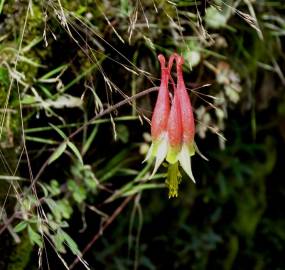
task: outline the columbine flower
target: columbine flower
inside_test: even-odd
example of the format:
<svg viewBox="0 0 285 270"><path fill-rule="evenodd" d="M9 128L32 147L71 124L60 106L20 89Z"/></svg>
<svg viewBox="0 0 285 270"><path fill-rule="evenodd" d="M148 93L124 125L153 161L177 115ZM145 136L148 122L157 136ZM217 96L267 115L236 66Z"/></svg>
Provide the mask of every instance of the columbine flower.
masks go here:
<svg viewBox="0 0 285 270"><path fill-rule="evenodd" d="M183 57L176 54L173 54L170 59L167 67L165 67L165 58L161 55L157 56L161 65L161 84L159 90L158 96L152 118L152 122L151 133L153 142L147 155L146 160L151 157L156 159L154 169L152 176L154 175L158 168L165 159L168 163L168 174L166 182L169 188L169 197L178 197L178 187L181 179L181 175L179 171L179 163L183 169L193 182L195 182L191 167L191 161L190 157L194 155L196 147L194 140L195 129L194 118L190 99L185 86L183 75L182 66L184 62ZM176 62L177 76L177 85L175 86L170 74L171 68L174 58ZM171 77L174 90L174 96L171 103L171 107L170 109L168 82Z"/></svg>
<svg viewBox="0 0 285 270"><path fill-rule="evenodd" d="M170 105L168 85L170 73L170 66L165 67L165 60L164 56L160 54L158 58L161 68L161 83L159 88L158 95L151 122L151 128L152 144L145 160L147 160L150 158L156 158L154 170L152 176L154 175L158 168L166 157L168 145L167 136L167 128L170 111Z"/></svg>
<svg viewBox="0 0 285 270"><path fill-rule="evenodd" d="M194 139L195 129L194 118L191 103L185 86L182 68L184 61L182 57L176 54L171 57L174 57L176 61L177 77L177 85L173 87L175 92L170 114L168 128L169 148L166 160L169 162L168 170L168 174L166 182L169 188L169 197L178 197L178 187L181 180L181 175L179 171L178 161L186 173L191 179L195 183L194 177L192 173L190 156L195 155L194 144ZM173 117L171 114L173 111Z"/></svg>

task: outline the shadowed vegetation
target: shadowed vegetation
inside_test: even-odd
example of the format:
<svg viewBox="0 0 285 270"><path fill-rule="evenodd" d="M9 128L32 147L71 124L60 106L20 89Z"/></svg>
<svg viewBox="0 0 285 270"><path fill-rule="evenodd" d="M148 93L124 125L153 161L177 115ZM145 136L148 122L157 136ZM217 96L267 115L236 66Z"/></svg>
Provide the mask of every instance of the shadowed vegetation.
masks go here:
<svg viewBox="0 0 285 270"><path fill-rule="evenodd" d="M0 269L240 269L285 269L283 258L285 238L283 167L285 139L285 90L284 64L285 6L282 0L175 1L139 0L90 1L86 0L26 0L22 1L0 0L0 254ZM151 180L153 165L149 162L142 163L151 144L150 121L160 82L160 68L157 56L160 52L168 58L174 51L185 57L184 77L194 110L196 129L195 140L201 151L210 161L205 161L196 155L191 159L196 185L183 173L178 198L168 199L166 168L162 166Z"/></svg>

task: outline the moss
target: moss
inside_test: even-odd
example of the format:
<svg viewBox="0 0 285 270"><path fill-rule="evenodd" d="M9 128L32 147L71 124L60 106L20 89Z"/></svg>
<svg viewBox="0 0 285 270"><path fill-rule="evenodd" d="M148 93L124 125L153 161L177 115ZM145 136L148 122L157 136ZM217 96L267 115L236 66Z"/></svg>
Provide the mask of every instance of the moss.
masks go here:
<svg viewBox="0 0 285 270"><path fill-rule="evenodd" d="M31 253L33 249L33 248L32 244L31 244L27 233L25 232L21 237L21 243L15 246L15 247L9 259L9 263L7 267L7 270L18 270L25 269L27 265L29 262Z"/></svg>
<svg viewBox="0 0 285 270"><path fill-rule="evenodd" d="M19 45L22 28L19 30L19 26L23 27L27 10L27 4L22 3L20 4L14 1L6 1L3 10L3 22L1 25L1 30L3 31L3 35L7 35L0 46L0 62L6 63L0 69L0 107L4 108L8 93L9 91L9 105L10 111L5 111L6 115L0 143L1 148L11 148L15 147L15 142L19 136L20 130L20 118L18 113L17 115L18 105L18 93L15 84L9 90L11 77L8 70L13 70L14 64L17 57L17 49ZM26 84L33 84L38 71L38 66L28 62L31 61L38 65L41 61L34 46L31 49L21 52L21 56L25 57L26 61L18 60L17 68L17 72L23 76L22 79ZM42 11L38 5L34 4L32 6L32 14L28 18L27 26L22 44L22 48L26 48L37 39L41 39L43 28ZM4 112L0 112L1 116Z"/></svg>
<svg viewBox="0 0 285 270"><path fill-rule="evenodd" d="M6 94L7 96L6 90L9 85L9 77L7 69L3 67L0 67L0 103L2 108L4 106L1 104L4 104L6 99Z"/></svg>

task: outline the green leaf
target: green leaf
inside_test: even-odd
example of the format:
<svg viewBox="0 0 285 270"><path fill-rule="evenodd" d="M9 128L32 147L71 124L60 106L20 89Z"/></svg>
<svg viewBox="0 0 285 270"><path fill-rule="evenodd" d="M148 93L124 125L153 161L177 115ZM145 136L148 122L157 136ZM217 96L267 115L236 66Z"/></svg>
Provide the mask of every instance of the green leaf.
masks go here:
<svg viewBox="0 0 285 270"><path fill-rule="evenodd" d="M48 98L52 99L52 95L47 87L43 86L44 85L39 85L39 87L42 91Z"/></svg>
<svg viewBox="0 0 285 270"><path fill-rule="evenodd" d="M33 244L37 244L41 249L43 246L43 244L42 239L40 235L41 234L39 234L33 230L31 226L28 226L28 233L30 240L32 243Z"/></svg>
<svg viewBox="0 0 285 270"><path fill-rule="evenodd" d="M115 175L121 168L131 160L137 158L134 156L130 156L130 148L123 148L125 149L121 151L110 160L104 168L98 171L97 172L96 174L100 180L100 182L106 181L107 180L111 177Z"/></svg>
<svg viewBox="0 0 285 270"><path fill-rule="evenodd" d="M86 192L84 188L83 187L79 187L73 194L73 196L74 200L78 203L82 203L86 198L87 194L86 196Z"/></svg>
<svg viewBox="0 0 285 270"><path fill-rule="evenodd" d="M0 0L0 13L1 15L4 4L5 0Z"/></svg>
<svg viewBox="0 0 285 270"><path fill-rule="evenodd" d="M54 196L59 195L61 191L60 188L59 184L57 180L53 179L53 181L52 179L49 185L47 185L47 188L53 197Z"/></svg>
<svg viewBox="0 0 285 270"><path fill-rule="evenodd" d="M117 125L117 133L118 137L123 143L127 143L129 140L129 131L126 125L120 124L121 125Z"/></svg>
<svg viewBox="0 0 285 270"><path fill-rule="evenodd" d="M78 185L75 181L71 180L70 179L67 183L67 187L72 193L73 198L76 202L80 204L81 203L86 199L87 193L86 195L86 190L81 186Z"/></svg>
<svg viewBox="0 0 285 270"><path fill-rule="evenodd" d="M1 67L0 68L0 83L6 87L10 86L9 85L9 74L7 68Z"/></svg>
<svg viewBox="0 0 285 270"><path fill-rule="evenodd" d="M55 245L56 250L61 253L66 253L66 250L64 246L64 238L62 232L63 231L59 229L55 235L53 236L52 237L53 241Z"/></svg>
<svg viewBox="0 0 285 270"><path fill-rule="evenodd" d="M48 164L50 164L59 158L63 153L66 150L67 142L64 142L59 145L59 146L53 153L49 159Z"/></svg>
<svg viewBox="0 0 285 270"><path fill-rule="evenodd" d="M36 103L37 101L35 97L27 94L25 95L24 95L22 100L21 101L22 104L28 105Z"/></svg>
<svg viewBox="0 0 285 270"><path fill-rule="evenodd" d="M63 139L67 139L67 138L63 131L61 130L56 126L50 123L48 124L54 129L56 130L54 131L58 131L57 132Z"/></svg>
<svg viewBox="0 0 285 270"><path fill-rule="evenodd" d="M14 232L17 233L23 230L27 227L27 222L25 221L21 221L21 222L17 224L14 228Z"/></svg>
<svg viewBox="0 0 285 270"><path fill-rule="evenodd" d="M90 165L86 165L82 167L82 172L81 179L82 177L87 188L93 191L95 190L97 186L98 180L94 174Z"/></svg>
<svg viewBox="0 0 285 270"><path fill-rule="evenodd" d="M62 65L50 71L40 78L39 81L51 78L53 75L60 74L60 72L61 72L69 66L65 64L63 65Z"/></svg>
<svg viewBox="0 0 285 270"><path fill-rule="evenodd" d="M65 232L62 230L60 230L60 232L65 241L67 245L70 249L74 255L80 255L80 250L79 250L77 245L75 241Z"/></svg>
<svg viewBox="0 0 285 270"><path fill-rule="evenodd" d="M84 178L84 181L86 185L90 190L94 190L96 189L98 180L96 180L95 176L90 174L91 175L86 175L88 176Z"/></svg>
<svg viewBox="0 0 285 270"><path fill-rule="evenodd" d="M226 24L228 19L228 15L220 11L216 8L211 6L212 7L207 8L207 13L206 11L205 19L207 26L212 28L214 29L218 29L224 27Z"/></svg>
<svg viewBox="0 0 285 270"><path fill-rule="evenodd" d="M91 145L94 140L95 136L96 136L98 131L99 125L95 125L95 126L92 132L86 142L84 143L82 152L83 154L83 155L87 152Z"/></svg>
<svg viewBox="0 0 285 270"><path fill-rule="evenodd" d="M68 200L64 199L57 201L57 204L63 218L68 219L70 218L72 213L73 213L73 209L70 204Z"/></svg>
<svg viewBox="0 0 285 270"><path fill-rule="evenodd" d="M49 194L48 190L48 186L49 185L45 184L38 183L42 190L44 194L44 197L47 197Z"/></svg>
<svg viewBox="0 0 285 270"><path fill-rule="evenodd" d="M79 151L75 145L76 144L71 143L73 142L68 141L67 144L69 147L73 152L83 166L83 160L81 155Z"/></svg>
<svg viewBox="0 0 285 270"><path fill-rule="evenodd" d="M157 183L148 183L144 184L141 184L133 187L129 190L123 193L122 196L130 196L132 195L140 192L147 189L152 189L165 188L165 184Z"/></svg>
<svg viewBox="0 0 285 270"><path fill-rule="evenodd" d="M39 137L31 136L26 136L26 138L25 136L26 140L36 142L45 144L49 144L53 145L57 144L57 142L53 140Z"/></svg>
<svg viewBox="0 0 285 270"><path fill-rule="evenodd" d="M49 207L54 217L56 222L60 222L61 220L61 214L59 209L58 209L56 201L54 201L54 200L50 198L46 198L45 201L46 203Z"/></svg>

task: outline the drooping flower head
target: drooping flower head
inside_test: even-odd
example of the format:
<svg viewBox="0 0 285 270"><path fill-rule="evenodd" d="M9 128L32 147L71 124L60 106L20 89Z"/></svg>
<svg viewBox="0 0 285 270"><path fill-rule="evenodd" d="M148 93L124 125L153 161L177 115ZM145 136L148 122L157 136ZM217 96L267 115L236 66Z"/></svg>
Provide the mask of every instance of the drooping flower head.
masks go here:
<svg viewBox="0 0 285 270"><path fill-rule="evenodd" d="M166 68L165 57L162 55L157 56L161 66L161 82L158 95L157 100L152 117L152 122L151 133L153 141L147 156L146 160L150 158L155 158L155 166L152 174L153 176L165 158L168 163L168 174L166 182L169 188L169 197L178 197L178 187L181 179L181 175L179 171L179 164L194 183L195 182L191 167L191 161L190 157L194 155L196 147L194 140L195 130L195 126L193 112L189 96L186 89L183 76L183 68L182 68L184 61L183 57L177 54L173 54L170 58ZM174 59L176 62L177 82L175 85L170 73ZM168 87L169 83L171 79L173 90L173 97L171 101L170 100Z"/></svg>
<svg viewBox="0 0 285 270"><path fill-rule="evenodd" d="M169 139L169 144L168 153L166 159L169 163L166 183L169 188L169 197L178 197L178 189L181 179L178 163L180 164L183 169L193 182L196 183L192 172L190 155L191 156L195 154L194 145L194 140L195 128L193 112L189 96L184 82L182 66L184 62L183 57L176 54L173 54L170 59L171 62L174 58L176 62L177 80L176 86L172 80L174 91L174 98L173 100L169 118L167 134Z"/></svg>

